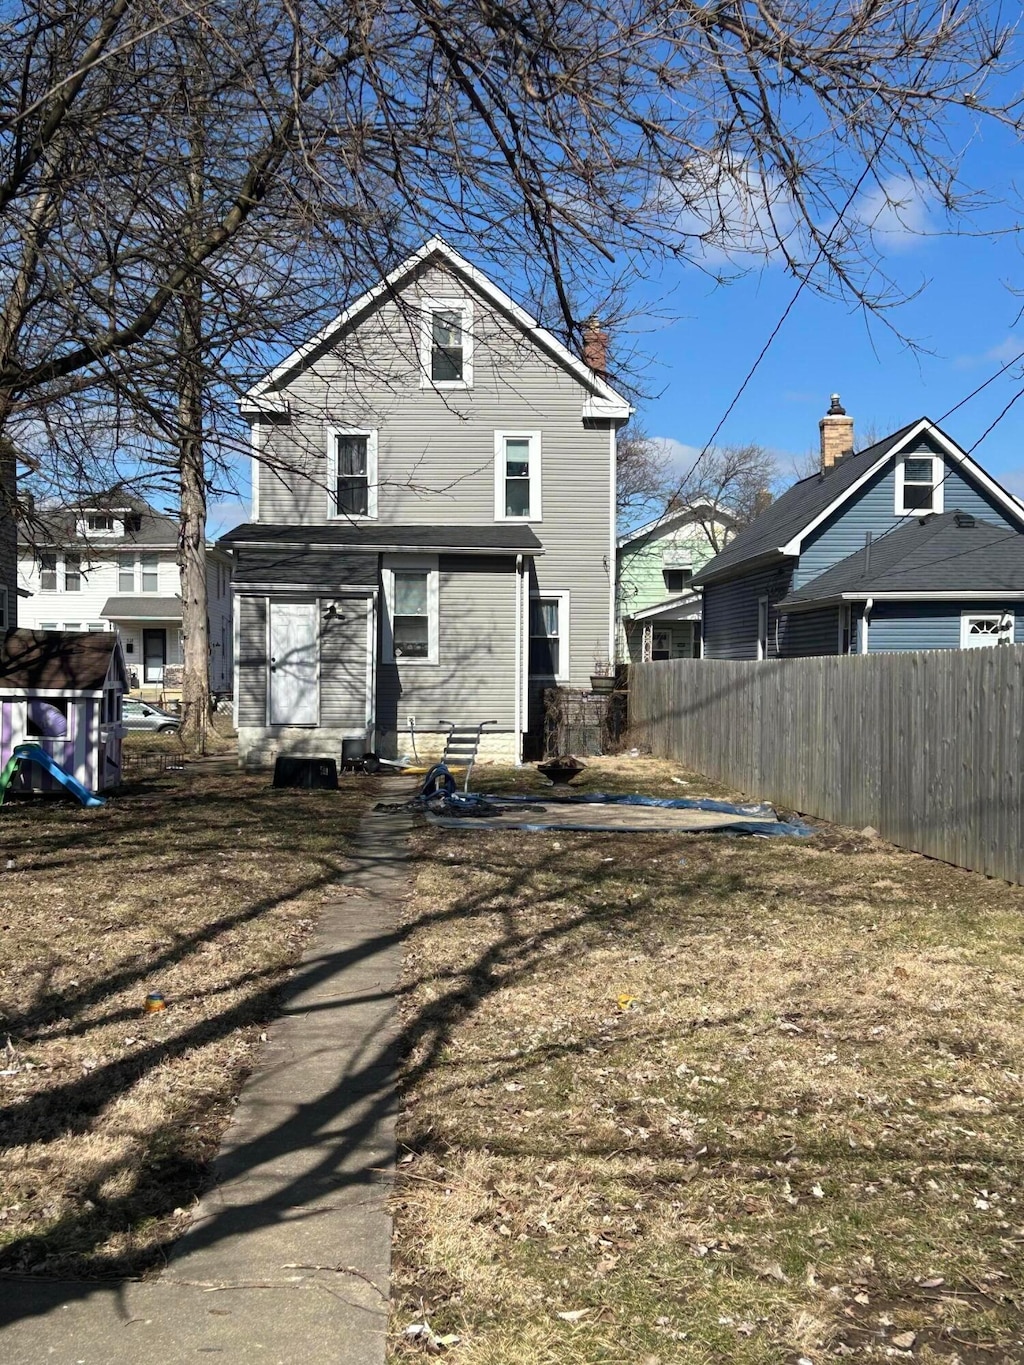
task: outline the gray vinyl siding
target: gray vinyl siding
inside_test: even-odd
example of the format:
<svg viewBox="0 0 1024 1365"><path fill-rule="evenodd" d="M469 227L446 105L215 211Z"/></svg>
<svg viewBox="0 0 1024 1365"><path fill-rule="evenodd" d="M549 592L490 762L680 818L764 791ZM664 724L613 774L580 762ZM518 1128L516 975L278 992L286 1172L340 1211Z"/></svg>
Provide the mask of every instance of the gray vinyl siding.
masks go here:
<svg viewBox="0 0 1024 1365"><path fill-rule="evenodd" d="M961 616L966 612L974 613L1012 611L1015 618L1014 643L1024 643L1024 605L990 600L982 602L875 602L870 618L868 636L868 651L872 653L917 650L956 649L960 647Z"/></svg>
<svg viewBox="0 0 1024 1365"><path fill-rule="evenodd" d="M320 626L320 722L322 726L349 732L354 736L364 735L366 730L367 667L368 661L368 621L373 598L346 598L339 604L340 612L337 617L324 620Z"/></svg>
<svg viewBox="0 0 1024 1365"><path fill-rule="evenodd" d="M613 573L610 429L585 429L581 410L589 394L580 381L535 347L520 330L467 288L432 271L402 294L414 303L421 297L470 297L474 311L473 387L440 391L420 387L417 324L395 300L385 304L285 386L291 420L260 427L259 440L266 458L259 475L259 519L264 522L315 524L328 520L327 459L328 429L335 425L378 432L378 524L491 525L495 520L495 431L503 430L541 433L542 519L529 524L545 548L535 565L539 590L570 592L570 683L585 687L597 656L608 658Z"/></svg>
<svg viewBox="0 0 1024 1365"><path fill-rule="evenodd" d="M703 595L704 658L751 660L757 659L758 603L762 597L769 597L768 657L777 657L777 644L783 637L785 617L780 618L773 605L783 597L788 589L792 568L787 561L721 583L706 585Z"/></svg>
<svg viewBox="0 0 1024 1365"><path fill-rule="evenodd" d="M896 462L895 457L827 521L805 540L793 582L794 589L801 588L837 562L864 548L866 533L870 532L875 539L898 526L907 524L909 518L895 514ZM1019 528L993 500L958 468L946 463L943 467L943 506L946 511L962 510L994 524ZM905 454L940 455L939 448L923 436L908 449Z"/></svg>
<svg viewBox="0 0 1024 1365"><path fill-rule="evenodd" d="M267 681L267 616L265 598L256 596L240 596L238 600L239 622L239 653L236 662L236 686L238 690L238 725L243 726L262 726L266 723Z"/></svg>
<svg viewBox="0 0 1024 1365"><path fill-rule="evenodd" d="M418 731L436 730L444 720L461 725L495 721L499 730L512 731L515 719L515 643L516 579L514 560L483 556L440 556L438 564L438 664L380 662L378 667L377 720L386 751L393 746L392 736L408 731L408 717L414 715Z"/></svg>
<svg viewBox="0 0 1024 1365"><path fill-rule="evenodd" d="M831 655L838 653L838 608L833 607L819 610L781 615L779 626L779 657L793 657Z"/></svg>

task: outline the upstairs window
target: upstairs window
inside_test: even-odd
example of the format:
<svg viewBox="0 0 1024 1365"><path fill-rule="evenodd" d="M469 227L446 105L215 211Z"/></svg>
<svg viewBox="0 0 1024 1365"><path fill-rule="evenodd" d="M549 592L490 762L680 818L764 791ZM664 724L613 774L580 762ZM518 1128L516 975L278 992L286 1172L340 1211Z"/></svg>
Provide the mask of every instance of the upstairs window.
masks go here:
<svg viewBox="0 0 1024 1365"><path fill-rule="evenodd" d="M424 303L421 365L423 386L456 388L469 387L472 382L471 306L468 301L452 300L428 300Z"/></svg>
<svg viewBox="0 0 1024 1365"><path fill-rule="evenodd" d="M896 465L896 500L895 511L897 515L923 514L942 511L942 460L929 455L919 456L905 456Z"/></svg>
<svg viewBox="0 0 1024 1365"><path fill-rule="evenodd" d="M42 591L57 591L57 554L48 552L44 552L39 554L40 587Z"/></svg>
<svg viewBox="0 0 1024 1365"><path fill-rule="evenodd" d="M495 490L495 519L502 520L541 520L541 491L540 436L539 432L514 432L500 431L495 434L496 473Z"/></svg>
<svg viewBox="0 0 1024 1365"><path fill-rule="evenodd" d="M143 593L155 594L159 592L159 558L155 555L142 555L141 560L141 589Z"/></svg>
<svg viewBox="0 0 1024 1365"><path fill-rule="evenodd" d="M87 528L90 532L105 534L115 534L116 524L113 515L106 513L88 513L86 518Z"/></svg>
<svg viewBox="0 0 1024 1365"><path fill-rule="evenodd" d="M135 592L135 567L134 558L123 557L119 560L118 569L118 592L124 594L129 594Z"/></svg>
<svg viewBox="0 0 1024 1365"><path fill-rule="evenodd" d="M125 515L124 524L125 533L128 534L138 533L141 529L142 521L142 517L140 513L129 513Z"/></svg>
<svg viewBox="0 0 1024 1365"><path fill-rule="evenodd" d="M64 585L65 591L76 592L81 590L81 557L77 555L66 555L64 563Z"/></svg>
<svg viewBox="0 0 1024 1365"><path fill-rule="evenodd" d="M683 592L693 576L692 568L667 568L662 571L666 590L672 593Z"/></svg>
<svg viewBox="0 0 1024 1365"><path fill-rule="evenodd" d="M335 517L375 517L377 513L377 444L376 431L335 430L330 437L329 484L329 495L331 502L331 515Z"/></svg>

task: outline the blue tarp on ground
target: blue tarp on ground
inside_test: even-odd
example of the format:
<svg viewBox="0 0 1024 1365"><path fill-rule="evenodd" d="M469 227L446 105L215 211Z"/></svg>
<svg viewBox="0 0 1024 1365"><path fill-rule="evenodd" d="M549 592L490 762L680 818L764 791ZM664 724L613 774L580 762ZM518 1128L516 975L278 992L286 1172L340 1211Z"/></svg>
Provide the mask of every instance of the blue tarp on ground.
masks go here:
<svg viewBox="0 0 1024 1365"><path fill-rule="evenodd" d="M784 822L779 820L773 807L767 803L736 804L707 798L667 798L597 793L570 793L548 796L461 794L456 789L454 779L444 764L437 764L427 773L421 792L406 805L423 810L430 822L450 828L516 829L528 832L659 832L649 824L646 829L587 821L585 825L558 819L558 807L604 805L699 811L748 818L702 830L694 828L689 832L711 832L758 835L764 837L812 837L814 830L801 822ZM492 817L532 809L541 817L512 824ZM674 825L669 832L686 833L686 829Z"/></svg>

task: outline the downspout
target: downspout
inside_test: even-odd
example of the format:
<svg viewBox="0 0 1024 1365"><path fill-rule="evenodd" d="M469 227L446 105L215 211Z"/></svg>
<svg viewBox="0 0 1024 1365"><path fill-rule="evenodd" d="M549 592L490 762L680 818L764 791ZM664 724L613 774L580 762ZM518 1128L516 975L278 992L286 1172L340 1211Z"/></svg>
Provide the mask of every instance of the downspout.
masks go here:
<svg viewBox="0 0 1024 1365"><path fill-rule="evenodd" d="M865 656L868 652L869 630L869 621L870 615L873 609L873 598L870 597L865 600L861 622L861 653Z"/></svg>
<svg viewBox="0 0 1024 1365"><path fill-rule="evenodd" d="M522 601L523 556L520 552L516 557L515 572L515 618L514 637L515 679L514 706L515 755L515 765L520 766L522 762Z"/></svg>

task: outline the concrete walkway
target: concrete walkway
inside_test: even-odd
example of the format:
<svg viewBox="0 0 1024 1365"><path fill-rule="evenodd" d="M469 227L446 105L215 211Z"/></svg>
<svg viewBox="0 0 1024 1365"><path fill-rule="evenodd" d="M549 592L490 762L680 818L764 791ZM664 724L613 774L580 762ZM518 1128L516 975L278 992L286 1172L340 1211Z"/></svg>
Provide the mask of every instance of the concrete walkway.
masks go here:
<svg viewBox="0 0 1024 1365"><path fill-rule="evenodd" d="M391 1237L387 1205L395 1159L394 996L401 958L396 902L405 893L408 874L405 840L412 818L371 812L364 817L352 850L354 869L344 880L364 893L330 904L295 976L281 1016L270 1029L259 1067L246 1084L216 1164L214 1183L160 1278L143 1282L51 1282L0 1279L0 1360L5 1365L138 1365L141 1360L177 1365L213 1356L242 1365L380 1365L384 1361Z"/></svg>

